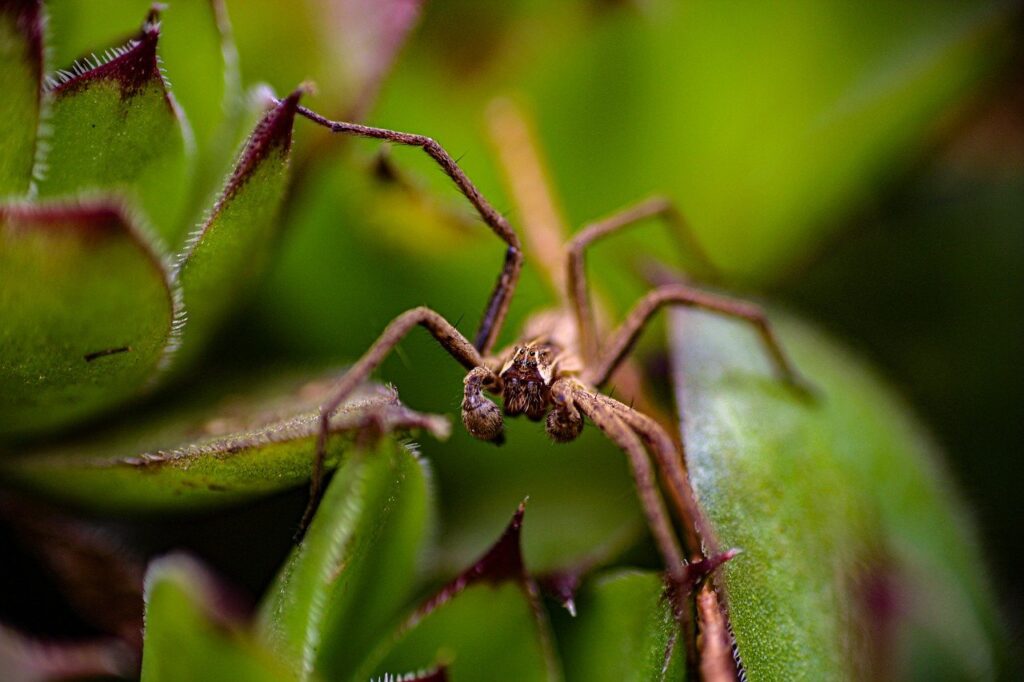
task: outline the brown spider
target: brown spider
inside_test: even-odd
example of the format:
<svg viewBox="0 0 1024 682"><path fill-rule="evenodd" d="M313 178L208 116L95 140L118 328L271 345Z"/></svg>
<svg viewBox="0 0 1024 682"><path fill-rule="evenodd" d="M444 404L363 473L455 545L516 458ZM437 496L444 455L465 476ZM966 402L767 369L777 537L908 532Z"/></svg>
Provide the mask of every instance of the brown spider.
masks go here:
<svg viewBox="0 0 1024 682"><path fill-rule="evenodd" d="M780 378L798 388L803 386L758 306L676 284L661 285L642 298L603 344L598 342L585 269L584 253L592 243L647 218L659 217L683 228L682 217L667 200L653 198L584 228L571 239L564 251L566 291L562 308L537 314L527 321L520 341L494 354L493 348L504 321L524 262L520 240L505 218L490 205L447 152L432 138L352 123L331 121L301 106L298 113L336 132L422 148L444 170L494 233L507 244L503 267L472 343L438 313L426 307L416 307L396 317L364 355L341 378L332 399L322 407L310 499L302 525L306 525L320 495L330 417L411 329L422 325L452 357L467 369L461 406L462 420L469 433L484 441L501 442L504 416L544 420L547 432L556 443L570 442L580 435L586 418L627 454L649 528L665 564L670 583L688 593L695 581L733 554L719 554L712 535L696 503L686 475L682 449L655 419L599 391L624 361L651 317L665 306L686 306L712 311L746 321L755 327ZM683 529L690 560L685 560L646 451L653 455ZM503 410L487 395L501 397Z"/></svg>

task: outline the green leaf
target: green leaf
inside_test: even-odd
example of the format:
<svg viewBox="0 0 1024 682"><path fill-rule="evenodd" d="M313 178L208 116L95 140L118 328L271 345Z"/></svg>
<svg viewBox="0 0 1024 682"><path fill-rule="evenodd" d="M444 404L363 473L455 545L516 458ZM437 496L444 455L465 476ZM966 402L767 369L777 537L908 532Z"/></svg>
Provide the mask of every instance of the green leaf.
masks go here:
<svg viewBox="0 0 1024 682"><path fill-rule="evenodd" d="M116 205L107 202L26 204L0 205L0 320L0 437L36 433L70 424L126 401L156 376L173 348L175 318L179 310L164 260L147 237Z"/></svg>
<svg viewBox="0 0 1024 682"><path fill-rule="evenodd" d="M260 647L241 625L239 615L231 612L230 598L206 571L194 561L182 555L173 555L152 562L147 573L145 597L146 607L144 642L141 679L145 682L175 682L179 680L211 681L234 680L273 681L281 682L295 679L285 667Z"/></svg>
<svg viewBox="0 0 1024 682"><path fill-rule="evenodd" d="M242 101L236 52L231 36L231 29L224 3L220 0L177 0L163 9L161 15L161 38L157 49L168 79L194 133L197 153L190 209L198 201L204 200L223 174L236 147L234 130ZM103 46L119 44L137 27L138 19L152 7L151 0L63 0L48 6L48 25L56 64L66 64Z"/></svg>
<svg viewBox="0 0 1024 682"><path fill-rule="evenodd" d="M567 623L561 641L567 680L600 681L680 680L684 677L685 647L670 605L664 594L664 583L661 575L652 572L619 571L596 577L577 599L578 614L572 623ZM671 652L671 658L666 660L666 652Z"/></svg>
<svg viewBox="0 0 1024 682"><path fill-rule="evenodd" d="M297 546L265 597L257 625L262 636L303 681L318 673L324 679L348 679L412 594L417 564L431 520L429 477L423 461L405 447L386 440L375 451L351 453L337 471L301 544Z"/></svg>
<svg viewBox="0 0 1024 682"><path fill-rule="evenodd" d="M167 243L177 245L187 229L184 213L193 143L190 131L179 114L178 105L166 87L157 59L158 26L151 16L139 34L123 47L106 54L106 62L93 57L77 63L68 71L58 71L49 91L52 130L45 170L38 184L41 197L101 190L116 190L137 203Z"/></svg>
<svg viewBox="0 0 1024 682"><path fill-rule="evenodd" d="M293 122L301 90L297 90L268 111L251 134L211 213L199 230L192 235L180 256L178 277L182 285L189 318L183 341L183 351L189 356L193 355L247 288L266 260L287 186Z"/></svg>
<svg viewBox="0 0 1024 682"><path fill-rule="evenodd" d="M501 537L481 558L424 602L401 622L391 635L384 638L355 679L377 678L384 675L445 666L453 679L473 679L485 670L489 680L558 680L562 678L559 663L555 660L547 621L540 604L536 586L526 573L522 558L520 539L524 506L520 507Z"/></svg>
<svg viewBox="0 0 1024 682"><path fill-rule="evenodd" d="M548 670L533 614L519 586L507 583L499 586L483 585L471 587L449 603L434 611L390 642L386 652L372 669L370 679L376 679L385 675L432 668L439 664L447 665L452 679L474 679L480 671L488 671L488 680L523 682L560 679ZM367 675L362 673L355 679L367 679Z"/></svg>
<svg viewBox="0 0 1024 682"><path fill-rule="evenodd" d="M41 6L38 0L0 0L0 116L0 197L24 194L29 188L35 157L37 130L39 126L43 61L43 32Z"/></svg>
<svg viewBox="0 0 1024 682"><path fill-rule="evenodd" d="M79 439L19 452L0 461L0 474L17 485L93 508L116 511L195 509L235 502L302 484L309 479L319 418L319 406L329 397L336 376L332 375L309 381L275 380L260 386L205 381L207 393L192 402L177 400L172 410L166 403L156 403L130 420L91 431ZM449 426L443 419L413 412L398 403L393 391L369 386L341 408L332 421L327 464L332 467L358 437L364 416L371 412L380 417L385 428L403 431L422 427L443 438Z"/></svg>
<svg viewBox="0 0 1024 682"><path fill-rule="evenodd" d="M1003 639L980 551L967 514L938 463L939 453L905 406L882 382L846 351L807 326L775 315L783 342L801 370L819 390L820 396L810 404L773 379L752 334L733 322L698 313L684 313L673 319L674 357L686 380L678 380L692 482L723 546L738 547L745 551L722 569L731 622L744 668L751 677L862 678L924 676L967 679L994 678Z"/></svg>

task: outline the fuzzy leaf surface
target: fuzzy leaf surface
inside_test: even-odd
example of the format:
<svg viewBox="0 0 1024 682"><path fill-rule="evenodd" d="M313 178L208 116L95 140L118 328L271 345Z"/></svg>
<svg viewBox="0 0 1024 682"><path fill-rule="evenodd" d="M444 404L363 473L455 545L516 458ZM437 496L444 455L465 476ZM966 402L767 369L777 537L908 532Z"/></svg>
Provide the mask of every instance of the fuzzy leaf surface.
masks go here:
<svg viewBox="0 0 1024 682"><path fill-rule="evenodd" d="M739 547L745 551L721 569L740 657L750 677L864 678L889 677L992 678L995 674L1004 641L971 522L938 463L938 452L906 406L858 360L823 335L793 320L774 315L783 343L820 395L810 403L773 378L752 333L734 322L699 313L681 313L673 318L674 348L691 479L723 547Z"/></svg>
<svg viewBox="0 0 1024 682"><path fill-rule="evenodd" d="M241 95L237 59L226 8L221 0L178 0L164 7L160 16L161 36L158 49L167 78L193 132L196 145L196 159L188 218L199 218L192 214L197 203L205 200L230 163L236 144L235 128L241 103ZM144 16L153 4L148 0L62 0L47 7L54 63L58 65L68 64L91 52L103 52L98 48L122 44L125 38L136 31L140 17Z"/></svg>
<svg viewBox="0 0 1024 682"><path fill-rule="evenodd" d="M34 0L2 0L0 4L0 91L3 95L0 99L0 149L0 197L23 194L28 190L35 158L36 140L40 114L43 59L43 27L41 4Z"/></svg>
<svg viewBox="0 0 1024 682"><path fill-rule="evenodd" d="M310 475L321 404L329 397L335 375L311 381L275 380L264 386L220 386L194 401L178 401L173 409L161 402L135 414L130 421L91 431L80 439L20 452L0 463L0 475L18 485L87 507L125 513L146 510L188 510L236 502L302 484ZM422 427L444 436L448 422L410 411L396 401L394 392L377 387L368 387L339 409L332 421L328 467L350 448L359 434L362 417L371 410L380 415L385 426L399 431Z"/></svg>
<svg viewBox="0 0 1024 682"><path fill-rule="evenodd" d="M287 186L293 123L300 92L297 91L268 110L249 137L211 212L199 230L191 236L179 259L179 276L189 317L183 341L185 355L191 356L214 330L217 324L259 271L267 256Z"/></svg>
<svg viewBox="0 0 1024 682"><path fill-rule="evenodd" d="M132 398L158 371L168 352L176 306L166 264L147 239L114 204L100 202L83 204L56 203L0 205L0 357L0 436L27 435L80 420Z"/></svg>
<svg viewBox="0 0 1024 682"><path fill-rule="evenodd" d="M318 672L323 679L347 679L397 615L415 585L416 567L432 517L428 476L424 462L394 441L384 441L375 451L351 453L337 471L301 544L295 548L265 597L258 620L258 631L282 659L290 662L299 679L306 680Z"/></svg>
<svg viewBox="0 0 1024 682"><path fill-rule="evenodd" d="M167 89L157 61L158 26L147 22L139 34L121 48L118 55L99 65L93 60L87 63L92 68L69 75L58 75L49 92L52 130L43 178L38 182L40 196L54 196L102 191L117 191L138 206L167 244L177 245L187 228L183 214L193 143L190 130L184 126L177 104Z"/></svg>

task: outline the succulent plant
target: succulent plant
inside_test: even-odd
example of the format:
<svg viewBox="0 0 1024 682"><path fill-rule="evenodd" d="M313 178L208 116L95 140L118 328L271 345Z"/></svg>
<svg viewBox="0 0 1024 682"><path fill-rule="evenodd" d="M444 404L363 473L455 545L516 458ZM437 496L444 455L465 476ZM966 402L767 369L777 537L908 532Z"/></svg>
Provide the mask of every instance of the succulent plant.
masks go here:
<svg viewBox="0 0 1024 682"><path fill-rule="evenodd" d="M4 174L0 212L4 280L0 309L5 325L0 364L0 430L6 438L50 432L92 418L154 388L199 348L257 268L269 242L286 187L292 125L298 92L278 103L263 91L248 101L226 101L218 136L233 136L249 114L260 116L222 187L215 192L194 182L210 173L196 170L199 161L223 166L223 160L209 158L216 135L199 140L166 81L158 56L159 12L152 10L138 34L123 45L80 60L44 80L44 13L39 2L9 2L2 5L7 57L2 64L6 80L21 91L13 103L20 124L4 126Z"/></svg>
<svg viewBox="0 0 1024 682"><path fill-rule="evenodd" d="M146 542L123 540L128 519L194 516L210 524L222 510L306 485L321 404L337 375L335 360L357 354L405 300L402 286L458 312L485 259L457 212L435 197L432 175L392 174L391 159L291 137L303 86L279 100L266 85L244 91L224 4L187 0L150 10L129 40L105 46L88 27L139 4L110 2L89 19L87 3L45 4L38 0L0 0L0 305L0 479L0 513L58 578L82 618L108 637L57 645L0 625L0 671L21 680L111 675L147 680L508 679L679 679L733 653L707 649L728 641L741 671L754 678L864 678L890 673L986 678L1005 666L1006 635L969 516L937 461L943 455L909 408L869 366L810 324L774 308L783 341L823 399L802 403L768 378L742 329L686 312L668 321L672 369L657 388L678 405L693 486L723 545L744 550L716 575L714 585L728 610L702 615L700 637L677 626L619 454L591 434L565 456L519 429L500 453L450 433L446 418L410 410L397 397L442 412L452 392L398 367L394 387L367 386L333 418L329 460L334 475L305 537L282 553L257 605L204 563L181 551L150 560ZM673 70L679 26L698 26L685 50L714 48L726 10L668 11L660 22L631 13L593 29L594 8L559 1L538 12L529 2L485 10L454 2L443 10L489 18L456 47L449 24L428 34L378 109L389 125L399 107L420 112L416 130L479 152L473 121L497 90L517 89L535 103L542 137L577 136L553 157L574 217L590 195L598 209L654 180L696 209L697 229L731 272L748 281L768 281L818 245L836 208L855 205L865 188L923 144L935 119L992 64L1005 14L997 8L943 10L923 41L873 26L885 12L834 10L874 36L865 54L892 40L917 56L892 67L864 56L838 78L781 84L797 106L768 144L745 156L699 146L719 121L721 100L689 118L695 129L616 139L623 120L680 119L692 103L679 95L706 86L693 59ZM260 47L257 75L288 80L316 76L331 108L363 115L422 3L341 1L290 6L255 1L244 18L258 26L240 38ZM291 348L330 359L312 372L253 366L218 373L216 363L202 365L210 341L254 287L259 301L253 322ZM738 34L773 43L775 29L808 29L794 16L752 12ZM741 151L762 131L756 116L732 111ZM501 192L482 152L466 159L489 194ZM726 103L763 95L768 85L735 79ZM727 50L713 54L718 70L736 77L743 60ZM303 182L288 205L289 165L301 162ZM708 189L727 177L741 177L734 199ZM355 245L361 239L391 264L383 269ZM615 286L611 299L632 297L636 284ZM620 115L589 116L595 101ZM379 433L367 435L364 416L372 411ZM339 70L335 53L358 52ZM416 431L430 436L421 447L408 441ZM225 339L243 345L251 327ZM292 240L274 249L285 224ZM256 547L236 552L243 566Z"/></svg>

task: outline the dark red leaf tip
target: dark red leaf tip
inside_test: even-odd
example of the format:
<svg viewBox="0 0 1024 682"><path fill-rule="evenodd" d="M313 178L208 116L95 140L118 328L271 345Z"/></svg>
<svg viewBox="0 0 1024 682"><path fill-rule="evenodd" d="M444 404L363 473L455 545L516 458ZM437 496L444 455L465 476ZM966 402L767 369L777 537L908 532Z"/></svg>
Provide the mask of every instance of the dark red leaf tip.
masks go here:
<svg viewBox="0 0 1024 682"><path fill-rule="evenodd" d="M157 82L163 87L164 83L157 56L157 44L159 40L159 7L155 5L150 10L138 35L124 46L108 51L101 60L95 57L86 59L73 65L70 70L59 70L50 90L59 96L76 92L90 83L102 80L115 81L120 87L122 97L127 98L137 94L150 84Z"/></svg>
<svg viewBox="0 0 1024 682"><path fill-rule="evenodd" d="M284 99L276 102L260 121L250 136L221 198L219 204L223 203L237 192L264 159L277 150L286 153L290 150L294 120L299 100L307 88L300 86Z"/></svg>
<svg viewBox="0 0 1024 682"><path fill-rule="evenodd" d="M145 30L149 27L158 27L161 13L167 9L167 5L164 3L154 2L151 6L143 25L143 30Z"/></svg>
<svg viewBox="0 0 1024 682"><path fill-rule="evenodd" d="M525 499L517 509L511 520L498 540L473 564L421 605L412 619L415 621L428 614L467 588L479 582L485 582L495 585L508 581L516 581L522 584L527 583L529 579L526 571L521 549L521 533L526 501Z"/></svg>

